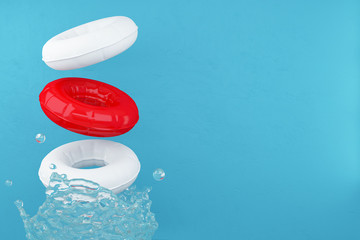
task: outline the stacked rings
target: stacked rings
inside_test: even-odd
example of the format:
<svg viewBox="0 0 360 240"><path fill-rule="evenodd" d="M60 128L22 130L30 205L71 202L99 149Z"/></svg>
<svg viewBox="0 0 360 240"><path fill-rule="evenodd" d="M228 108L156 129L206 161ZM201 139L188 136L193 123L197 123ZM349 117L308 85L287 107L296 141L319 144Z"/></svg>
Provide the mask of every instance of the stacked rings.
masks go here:
<svg viewBox="0 0 360 240"><path fill-rule="evenodd" d="M113 86L99 81L83 78L68 77L55 80L47 84L39 95L41 108L48 118L58 125L73 132L94 137L113 137L126 133L134 127L139 118L138 109L133 99L124 92ZM119 143L104 140L92 139L65 144L51 151L43 160L39 170L39 177L45 186L48 186L53 171L48 166L55 163L58 174L65 174L70 178L79 178L93 181L111 190L115 193L119 193L131 185L135 180L140 170L140 163L134 152L127 147ZM50 39L43 47L43 60L50 67L57 70L69 70L88 66L113 57L129 48L135 41L137 37L137 26L130 18L117 16L98 20L84 24L66 31ZM89 169L82 168L97 166L99 168Z"/></svg>

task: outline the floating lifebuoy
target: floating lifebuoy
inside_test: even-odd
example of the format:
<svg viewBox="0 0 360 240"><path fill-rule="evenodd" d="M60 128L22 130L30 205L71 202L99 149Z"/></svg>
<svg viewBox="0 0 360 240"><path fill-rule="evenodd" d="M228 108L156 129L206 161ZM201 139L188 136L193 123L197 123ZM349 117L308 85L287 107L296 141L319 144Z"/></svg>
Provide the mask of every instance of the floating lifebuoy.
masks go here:
<svg viewBox="0 0 360 240"><path fill-rule="evenodd" d="M50 67L57 70L70 70L84 67L104 61L121 53L130 47L136 40L138 33L138 28L136 25L130 18L122 16L115 16L101 19L84 24L68 30L55 36L45 43L42 52L44 62Z"/></svg>
<svg viewBox="0 0 360 240"><path fill-rule="evenodd" d="M95 140L85 140L68 143L61 146L53 150L43 159L38 173L40 179L45 186L48 186L51 174L55 171L59 174L66 174L68 179L86 179L97 183L106 188L110 189L116 194L124 190L132 184L136 179L140 170L140 163L135 153L129 148L122 144L112 141L93 139ZM98 168L86 169L82 169L90 166L98 166ZM53 163L56 167L50 168Z"/></svg>
<svg viewBox="0 0 360 240"><path fill-rule="evenodd" d="M99 81L82 78L63 78L48 83L40 94L39 98L41 107L45 114L56 124L71 131L85 135L99 137L110 137L124 134L134 127L139 118L137 106L133 99L124 92L111 85Z"/></svg>

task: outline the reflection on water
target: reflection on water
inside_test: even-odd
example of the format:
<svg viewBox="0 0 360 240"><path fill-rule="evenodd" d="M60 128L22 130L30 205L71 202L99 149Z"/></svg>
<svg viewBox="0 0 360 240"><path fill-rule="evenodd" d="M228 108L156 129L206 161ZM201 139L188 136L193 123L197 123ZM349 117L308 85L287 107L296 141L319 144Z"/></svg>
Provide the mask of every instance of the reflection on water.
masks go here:
<svg viewBox="0 0 360 240"><path fill-rule="evenodd" d="M150 189L148 188L143 191L136 191L135 187L133 186L118 195L114 195L110 190L104 188L93 182L81 179L68 180L65 175L60 175L54 172L51 178L50 183L46 191L47 198L34 217L30 217L24 210L22 200L17 200L15 204L19 210L24 223L27 239L32 240L65 240L78 239L117 240L121 239L128 240L150 240L158 227L154 214L150 211L151 203L149 196Z"/></svg>

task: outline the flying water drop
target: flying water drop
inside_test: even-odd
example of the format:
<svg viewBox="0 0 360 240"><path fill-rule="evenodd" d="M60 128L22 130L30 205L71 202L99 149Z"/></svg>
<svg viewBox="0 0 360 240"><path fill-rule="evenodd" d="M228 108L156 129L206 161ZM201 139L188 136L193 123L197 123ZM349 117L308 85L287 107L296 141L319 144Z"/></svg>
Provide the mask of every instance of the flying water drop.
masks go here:
<svg viewBox="0 0 360 240"><path fill-rule="evenodd" d="M11 187L13 184L12 180L7 180L6 179L5 184L7 187Z"/></svg>
<svg viewBox="0 0 360 240"><path fill-rule="evenodd" d="M44 134L40 133L38 133L35 137L36 141L39 143L44 143L46 139L46 136Z"/></svg>
<svg viewBox="0 0 360 240"><path fill-rule="evenodd" d="M165 177L165 173L163 169L160 168L156 169L153 173L153 178L157 181L162 181Z"/></svg>

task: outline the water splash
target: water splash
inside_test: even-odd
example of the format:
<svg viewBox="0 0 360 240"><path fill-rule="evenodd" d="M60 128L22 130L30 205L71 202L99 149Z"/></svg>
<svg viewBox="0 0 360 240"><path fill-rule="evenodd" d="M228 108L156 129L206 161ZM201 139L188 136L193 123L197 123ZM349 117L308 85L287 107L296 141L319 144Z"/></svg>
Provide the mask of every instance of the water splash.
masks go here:
<svg viewBox="0 0 360 240"><path fill-rule="evenodd" d="M16 200L15 204L19 210L24 223L27 239L32 240L76 240L81 239L116 240L120 239L133 240L150 240L158 227L154 214L150 211L151 203L149 196L150 189L148 188L143 191L139 191L133 186L118 195L113 194L110 190L104 188L93 182L81 179L76 179L68 180L66 176L53 173L46 191L47 198L35 216L31 217L26 213L20 200Z"/></svg>

